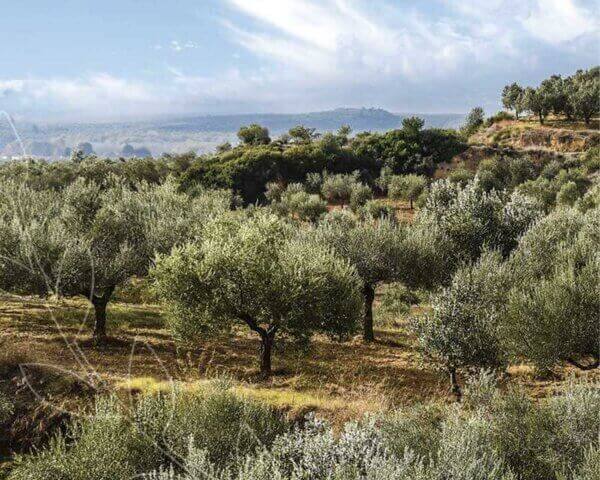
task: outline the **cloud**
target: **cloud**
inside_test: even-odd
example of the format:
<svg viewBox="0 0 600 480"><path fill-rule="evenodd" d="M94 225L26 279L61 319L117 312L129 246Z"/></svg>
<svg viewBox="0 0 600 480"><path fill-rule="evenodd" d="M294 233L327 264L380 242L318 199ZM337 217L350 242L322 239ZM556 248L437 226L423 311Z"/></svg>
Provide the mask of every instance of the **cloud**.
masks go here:
<svg viewBox="0 0 600 480"><path fill-rule="evenodd" d="M366 79L373 75L402 75L409 78L415 78L424 73L435 75L457 69L468 57L476 57L485 51L485 42L476 43L473 37L465 34L458 26L444 19L429 20L417 11L385 6L385 15L374 16L369 3L344 0L228 0L231 7L257 21L261 27L255 29L243 28L226 20L222 23L231 31L233 40L247 50L261 57L327 78L347 77L355 80Z"/></svg>
<svg viewBox="0 0 600 480"><path fill-rule="evenodd" d="M342 106L378 106L399 111L464 111L476 104L498 109L498 92L504 84L514 80L533 85L551 73L568 74L597 62L597 46L600 39L597 0L433 0L429 2L390 0L222 0L225 5L217 25L231 44L221 57L221 66L204 64L215 61L199 43L177 40L151 46L162 63L164 52L180 53L188 49L184 64L182 55L171 55L164 75L155 75L142 81L105 72L73 78L18 78L0 79L0 98L3 104L17 110L63 112L96 116L194 112L213 113L261 111L307 111Z"/></svg>
<svg viewBox="0 0 600 480"><path fill-rule="evenodd" d="M231 8L254 21L254 26L241 26L228 20L223 21L237 44L263 59L328 79L360 81L372 79L374 75L415 80L424 76L440 78L474 66L481 70L508 61L528 63L527 52L533 39L556 47L581 37L592 35L598 40L598 15L573 0L441 0L438 8L431 2L413 4L374 0L226 0Z"/></svg>
<svg viewBox="0 0 600 480"><path fill-rule="evenodd" d="M558 45L597 32L599 27L597 18L587 9L571 0L536 0L529 14L521 20L525 28L534 36L548 43Z"/></svg>

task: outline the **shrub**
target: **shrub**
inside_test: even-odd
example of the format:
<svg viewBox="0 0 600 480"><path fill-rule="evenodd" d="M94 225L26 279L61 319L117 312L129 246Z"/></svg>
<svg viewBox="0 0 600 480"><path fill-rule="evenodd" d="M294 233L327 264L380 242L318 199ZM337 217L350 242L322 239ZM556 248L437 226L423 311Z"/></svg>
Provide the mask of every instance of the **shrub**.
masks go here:
<svg viewBox="0 0 600 480"><path fill-rule="evenodd" d="M366 416L359 421L347 423L338 431L312 414L291 428L276 412L234 396L226 386L213 386L201 392L183 393L176 389L173 397L143 396L130 413L109 401L103 410L78 423L82 428L70 428L71 437L59 436L50 447L34 455L19 458L9 480L75 480L93 478L120 480L139 478L150 480L281 480L293 479L330 480L559 480L566 478L591 480L597 478L600 393L593 383L572 383L551 399L532 401L519 390L511 389L505 393L495 388L488 375L483 375L465 390L465 405L427 404L407 407L384 414Z"/></svg>
<svg viewBox="0 0 600 480"><path fill-rule="evenodd" d="M589 173L593 173L600 170L600 146L596 146L591 148L585 152L582 156L582 162L585 167Z"/></svg>
<svg viewBox="0 0 600 480"><path fill-rule="evenodd" d="M330 203L338 203L347 204L350 200L354 186L359 183L359 175L357 171L351 174L324 174L321 189L322 196Z"/></svg>
<svg viewBox="0 0 600 480"><path fill-rule="evenodd" d="M462 168L458 168L460 169L453 170L448 177L450 182L455 183L463 187L471 181L473 180L475 175L469 170Z"/></svg>
<svg viewBox="0 0 600 480"><path fill-rule="evenodd" d="M576 183L572 181L570 181L562 185L557 195L557 204L562 205L573 206L580 196Z"/></svg>
<svg viewBox="0 0 600 480"><path fill-rule="evenodd" d="M36 455L18 458L9 480L87 480L91 478L103 480L126 480L150 471L164 464L178 465L186 456L189 450L202 450L207 463L215 468L222 468L261 448L267 447L288 428L281 415L268 408L234 395L227 385L216 382L194 393L185 393L176 388L168 395L142 396L130 412L114 398L99 399L92 415L75 421L70 426L67 433L56 437L47 448Z"/></svg>
<svg viewBox="0 0 600 480"><path fill-rule="evenodd" d="M366 204L368 201L372 199L373 195L372 191L370 187L361 183L357 183L352 186L350 197L350 207L352 211L357 212L359 208Z"/></svg>

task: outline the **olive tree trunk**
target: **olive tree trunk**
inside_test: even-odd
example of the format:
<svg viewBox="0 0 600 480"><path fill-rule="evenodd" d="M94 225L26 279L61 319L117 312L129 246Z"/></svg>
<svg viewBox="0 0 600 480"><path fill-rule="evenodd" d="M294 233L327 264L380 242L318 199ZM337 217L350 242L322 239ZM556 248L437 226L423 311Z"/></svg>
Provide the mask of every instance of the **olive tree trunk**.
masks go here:
<svg viewBox="0 0 600 480"><path fill-rule="evenodd" d="M101 295L92 294L91 301L94 307L95 315L95 319L93 335L95 339L106 339L106 308L116 287L112 286L106 289Z"/></svg>
<svg viewBox="0 0 600 480"><path fill-rule="evenodd" d="M457 375L456 368L451 368L449 369L449 373L451 388L451 392L454 396L457 402L460 402L462 397L462 393L461 388L457 380Z"/></svg>
<svg viewBox="0 0 600 480"><path fill-rule="evenodd" d="M277 329L277 325L271 325L266 328L261 327L250 315L245 314L241 314L237 316L249 326L249 328L259 335L261 340L260 349L260 370L261 374L268 377L272 374L272 368L271 357L275 336Z"/></svg>
<svg viewBox="0 0 600 480"><path fill-rule="evenodd" d="M363 337L366 342L371 342L375 339L374 335L373 324L373 304L375 296L375 291L374 286L369 284L365 284L363 291L364 298L365 304L365 310L363 322Z"/></svg>
<svg viewBox="0 0 600 480"><path fill-rule="evenodd" d="M268 332L261 336L260 359L260 373L266 376L270 376L272 372L271 354L274 341L274 331L272 334Z"/></svg>

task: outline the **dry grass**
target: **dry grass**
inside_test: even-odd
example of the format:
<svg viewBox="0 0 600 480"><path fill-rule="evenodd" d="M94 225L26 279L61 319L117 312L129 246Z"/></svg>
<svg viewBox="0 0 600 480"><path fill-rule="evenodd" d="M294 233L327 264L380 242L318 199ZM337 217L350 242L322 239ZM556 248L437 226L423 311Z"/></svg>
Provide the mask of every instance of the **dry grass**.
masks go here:
<svg viewBox="0 0 600 480"><path fill-rule="evenodd" d="M338 424L368 412L429 399L449 401L445 377L423 362L416 349L414 340L405 328L404 318L376 331L377 343L365 344L358 338L346 343L336 343L324 337L316 337L309 352L302 352L281 341L274 355L274 376L266 381L257 375L258 339L242 327L226 337L205 341L199 340L197 348L190 350L179 350L164 327L160 309L156 306L116 303L109 307L109 331L114 336L106 345L98 346L89 341L89 328L86 324L87 306L85 300L66 300L51 302L33 298L4 297L0 299L0 342L14 363L39 363L37 378L44 393L58 399L60 390L65 398L70 395L87 397L88 389L113 390L130 392L153 391L169 388L173 380L189 388L195 388L212 377L226 375L236 380L240 394L263 400L296 415L315 410ZM558 379L538 380L529 366L513 366L510 373L515 380L527 386L535 397L549 395L562 382ZM71 378L63 385L49 390L43 379L58 374ZM412 314L419 314L423 308L413 307ZM18 382L18 372L12 371L13 381Z"/></svg>

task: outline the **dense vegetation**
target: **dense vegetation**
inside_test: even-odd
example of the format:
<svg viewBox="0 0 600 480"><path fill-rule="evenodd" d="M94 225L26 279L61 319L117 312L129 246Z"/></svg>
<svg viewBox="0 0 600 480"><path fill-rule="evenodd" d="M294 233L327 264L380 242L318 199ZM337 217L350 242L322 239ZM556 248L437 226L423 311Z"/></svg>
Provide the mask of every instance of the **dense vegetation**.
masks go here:
<svg viewBox="0 0 600 480"><path fill-rule="evenodd" d="M310 416L302 427L292 425L273 410L236 396L222 381L192 393L177 391L171 395L164 394L140 398L133 409L129 409L114 397L99 401L91 415L75 422L47 448L34 457L20 457L9 480L73 479L122 480L137 477L152 480L268 480L272 479L359 480L515 480L555 479L596 480L600 465L598 441L600 397L597 387L588 383L575 383L556 397L537 404L517 389L502 394L496 387L492 376L484 373L468 385L463 406L423 405L369 417L350 423L337 435L325 421Z"/></svg>
<svg viewBox="0 0 600 480"><path fill-rule="evenodd" d="M259 339L260 378L269 379L281 348L297 348L300 356L316 335L344 343L360 330L364 342L376 342L373 309L378 288L387 283L421 304L422 313L411 316L408 328L425 361L444 372L459 403L422 405L365 417L338 432L314 416L293 423L285 414L239 395L227 381L175 387L171 393L144 394L126 406L118 395L98 398L91 416L74 419L41 451L18 458L8 478L57 480L146 478L154 480L239 479L456 479L591 480L600 472L599 434L600 393L591 381L574 382L557 396L536 402L509 381L508 367L525 362L546 376L565 364L583 373L600 367L600 149L552 160L500 156L484 159L474 170L454 170L444 179L433 179L436 166L466 149L464 139L484 124L483 110L473 109L462 132L424 129L420 118L405 118L402 129L381 133L361 133L352 138L348 127L321 136L301 124L274 141L267 129L254 123L239 130L240 145L222 144L214 154L199 157L193 154L115 162L77 153L70 162L12 162L0 166L0 289L16 294L87 298L96 310L93 334L101 352L108 339L106 308L117 288L132 278L143 278L163 308L172 337L178 346L197 345L243 327ZM589 120L587 108L575 103L597 87L597 69L563 80L555 76L538 88L545 95L560 82L568 93L560 107L553 104L544 110ZM511 99L518 86L505 89L506 107L536 112L530 91ZM0 393L0 426L14 406ZM398 202L403 202L405 216L398 215Z"/></svg>

